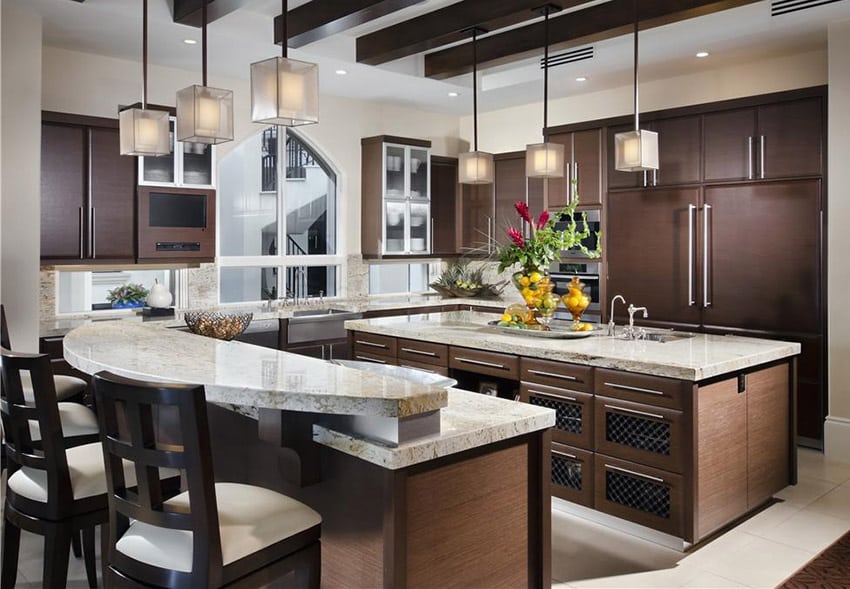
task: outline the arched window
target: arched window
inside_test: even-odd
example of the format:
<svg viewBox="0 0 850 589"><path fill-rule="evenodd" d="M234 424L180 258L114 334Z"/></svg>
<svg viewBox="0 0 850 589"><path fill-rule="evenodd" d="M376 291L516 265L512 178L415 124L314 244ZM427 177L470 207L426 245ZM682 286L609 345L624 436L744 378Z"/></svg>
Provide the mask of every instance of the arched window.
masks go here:
<svg viewBox="0 0 850 589"><path fill-rule="evenodd" d="M334 296L339 294L340 266L343 260L338 251L338 217L337 176L330 165L301 137L290 129L269 127L236 147L220 161L218 189L219 299L222 303L256 301L268 299Z"/></svg>

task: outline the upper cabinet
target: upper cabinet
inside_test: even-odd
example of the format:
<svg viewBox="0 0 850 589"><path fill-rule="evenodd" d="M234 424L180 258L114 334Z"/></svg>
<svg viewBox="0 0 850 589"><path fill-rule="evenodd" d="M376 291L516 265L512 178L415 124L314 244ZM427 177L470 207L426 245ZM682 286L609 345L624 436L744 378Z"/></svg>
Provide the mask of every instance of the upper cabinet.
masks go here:
<svg viewBox="0 0 850 589"><path fill-rule="evenodd" d="M169 124L171 151L169 155L157 157L138 157L138 176L140 185L167 186L210 188L215 186L215 146L199 143L177 142L175 130L176 118L171 116Z"/></svg>
<svg viewBox="0 0 850 589"><path fill-rule="evenodd" d="M363 255L425 255L431 252L432 219L430 194L431 182L430 141L383 136L362 139L361 208L361 247Z"/></svg>
<svg viewBox="0 0 850 589"><path fill-rule="evenodd" d="M449 255L458 253L457 238L458 228L455 221L458 217L459 193L460 186L458 182L458 159L444 156L431 156L431 212L432 250L433 254Z"/></svg>
<svg viewBox="0 0 850 589"><path fill-rule="evenodd" d="M548 140L565 145L565 175L561 178L548 179L548 209L553 211L565 207L578 197L580 206L602 206L602 128L549 135Z"/></svg>
<svg viewBox="0 0 850 589"><path fill-rule="evenodd" d="M823 168L822 138L823 134L823 104L820 96L707 114L704 118L705 181L720 181L770 179L821 175Z"/></svg>
<svg viewBox="0 0 850 589"><path fill-rule="evenodd" d="M135 229L135 187L134 158L119 155L118 120L44 112L42 123L41 176L41 258L44 263L115 262L133 262L135 257L134 233Z"/></svg>
<svg viewBox="0 0 850 589"><path fill-rule="evenodd" d="M506 246L511 243L507 233L509 227L521 227L521 222L515 207L516 201L523 201L527 203L533 215L538 215L544 208L544 180L537 178L526 178L525 151L499 154L494 157L494 184L495 204L494 219L492 233L493 246Z"/></svg>

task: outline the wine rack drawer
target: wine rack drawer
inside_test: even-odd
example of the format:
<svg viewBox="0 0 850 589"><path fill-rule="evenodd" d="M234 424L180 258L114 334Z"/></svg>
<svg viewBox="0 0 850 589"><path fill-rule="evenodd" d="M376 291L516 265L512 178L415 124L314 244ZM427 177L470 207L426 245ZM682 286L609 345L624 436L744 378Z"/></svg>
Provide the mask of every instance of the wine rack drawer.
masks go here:
<svg viewBox="0 0 850 589"><path fill-rule="evenodd" d="M594 479L593 462L593 453L588 451L556 443L552 443L551 456L551 495L592 508L594 503L593 486Z"/></svg>
<svg viewBox="0 0 850 589"><path fill-rule="evenodd" d="M593 399L591 394L525 382L521 382L520 392L522 401L531 404L556 410L556 423L552 431L552 437L553 441L592 450L593 440Z"/></svg>

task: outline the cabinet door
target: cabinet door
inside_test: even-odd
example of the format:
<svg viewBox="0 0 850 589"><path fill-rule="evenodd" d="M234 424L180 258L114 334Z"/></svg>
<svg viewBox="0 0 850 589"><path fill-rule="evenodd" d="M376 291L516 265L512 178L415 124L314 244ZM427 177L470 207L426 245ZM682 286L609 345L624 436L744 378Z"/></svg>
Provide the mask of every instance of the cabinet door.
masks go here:
<svg viewBox="0 0 850 589"><path fill-rule="evenodd" d="M176 118L171 117L169 121L169 138L170 154L157 157L139 157L139 184L151 184L155 185L160 184L174 185L176 181L176 160L174 151L175 147L175 128Z"/></svg>
<svg viewBox="0 0 850 589"><path fill-rule="evenodd" d="M704 190L708 217L700 222L708 228L708 275L703 277L707 289L700 301L701 306L708 303L703 310L703 325L772 331L819 332L819 279L820 206L821 181L809 180L709 187ZM699 262L700 274L704 271L702 258Z"/></svg>
<svg viewBox="0 0 850 589"><path fill-rule="evenodd" d="M88 213L85 207L86 197L86 130L82 127L42 124L41 166L41 258L82 258L85 254L83 227Z"/></svg>
<svg viewBox="0 0 850 589"><path fill-rule="evenodd" d="M507 159L496 159L495 164L495 213L494 234L495 242L501 246L509 245L510 241L506 231L510 227L521 228L521 221L514 207L516 201L526 201L527 195L527 188L525 172L525 159L523 154ZM536 210L532 209L532 214L539 214L540 207Z"/></svg>
<svg viewBox="0 0 850 589"><path fill-rule="evenodd" d="M823 144L823 122L822 105L820 97L803 100L766 105L758 108L759 150L759 175L764 178L783 178L822 174Z"/></svg>
<svg viewBox="0 0 850 589"><path fill-rule="evenodd" d="M748 463L747 476L747 508L752 509L767 501L774 494L789 484L790 463L789 454L797 451L790 443L788 426L790 417L789 368L788 364L781 364L745 375L747 403L747 459Z"/></svg>
<svg viewBox="0 0 850 589"><path fill-rule="evenodd" d="M699 307L694 303L698 286L698 280L694 258L689 264L689 252L696 252L696 228L694 208L699 202L699 188L641 190L611 193L608 197L607 240L608 281L607 290L609 297L621 293L629 303L648 307L650 321L698 325L700 320ZM622 325L624 308L618 306L618 322Z"/></svg>
<svg viewBox="0 0 850 589"><path fill-rule="evenodd" d="M576 180L575 190L571 191L571 198L579 197L580 206L602 206L602 156L601 129L591 129L573 133L572 166L570 172L570 178Z"/></svg>
<svg viewBox="0 0 850 589"><path fill-rule="evenodd" d="M565 173L564 177L558 178L552 178L544 180L546 185L547 199L547 208L551 211L556 211L568 205L572 194L571 185L573 133L569 132L547 136L547 140L552 143L556 143L564 145L564 167Z"/></svg>
<svg viewBox="0 0 850 589"><path fill-rule="evenodd" d="M623 172L615 170L615 157L614 138L617 133L634 130L634 124L612 127L608 128L607 139L607 185L609 189L631 188L635 188L644 186L645 180L645 174L641 172ZM582 198L582 202L587 203Z"/></svg>
<svg viewBox="0 0 850 589"><path fill-rule="evenodd" d="M407 150L404 146L384 144L384 198L400 199L406 197L409 189L408 166Z"/></svg>
<svg viewBox="0 0 850 589"><path fill-rule="evenodd" d="M664 119L653 122L652 129L658 133L659 151L659 170L652 172L652 184L658 186L696 183L700 181L701 150L702 143L701 136L701 118L697 116Z"/></svg>
<svg viewBox="0 0 850 589"><path fill-rule="evenodd" d="M180 184L184 186L199 187L210 187L214 185L214 154L215 146L206 144L183 142L177 146L181 150L180 179ZM293 173L297 175L303 172L302 159L302 153L297 149L293 150L291 156L289 148L286 149L287 159L286 168L287 178Z"/></svg>
<svg viewBox="0 0 850 589"><path fill-rule="evenodd" d="M458 253L456 224L459 186L458 181L458 163L456 158L431 158L431 187L432 239L433 243L432 252L436 254L453 254Z"/></svg>
<svg viewBox="0 0 850 589"><path fill-rule="evenodd" d="M408 196L412 199L428 199L430 195L430 154L428 149L412 147L407 147L406 149L409 160Z"/></svg>
<svg viewBox="0 0 850 589"><path fill-rule="evenodd" d="M493 241L493 185L462 185L461 190L461 227L460 242L462 253L473 252L483 254L488 254L492 251Z"/></svg>
<svg viewBox="0 0 850 589"><path fill-rule="evenodd" d="M755 111L750 108L707 114L703 117L704 139L705 181L753 179L756 173L755 148Z"/></svg>
<svg viewBox="0 0 850 589"><path fill-rule="evenodd" d="M119 154L119 129L103 128L91 128L89 132L90 148L90 182L92 234L90 254L92 258L104 258L133 260L135 256L135 188L134 159Z"/></svg>

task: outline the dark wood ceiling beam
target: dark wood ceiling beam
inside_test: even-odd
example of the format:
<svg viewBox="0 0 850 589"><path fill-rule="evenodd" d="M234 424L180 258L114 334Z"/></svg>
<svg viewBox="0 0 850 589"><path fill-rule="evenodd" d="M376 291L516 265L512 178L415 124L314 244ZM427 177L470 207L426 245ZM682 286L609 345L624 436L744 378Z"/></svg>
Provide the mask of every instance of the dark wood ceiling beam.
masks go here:
<svg viewBox="0 0 850 589"><path fill-rule="evenodd" d="M172 0L172 14L173 22L186 25L200 28L202 25L202 18L201 11L204 0ZM247 5L251 0L208 0L208 5L207 18L208 22L212 22L234 11Z"/></svg>
<svg viewBox="0 0 850 589"><path fill-rule="evenodd" d="M560 50L573 46L595 42L626 34L633 29L634 15L634 0L613 0L584 9L550 18L550 46ZM477 49L479 65L493 66L516 61L532 56L542 50L544 34L542 21L533 24L479 39ZM753 3L760 0L654 0L640 4L640 29L644 30ZM425 76L436 79L446 79L472 71L472 56L468 43L459 45L425 55Z"/></svg>
<svg viewBox="0 0 850 589"><path fill-rule="evenodd" d="M468 28L477 27L489 32L515 25L539 16L532 10L544 4L544 0L466 0L357 38L356 46L357 62L376 65L469 39ZM584 4L588 0L553 0L553 3L564 9Z"/></svg>
<svg viewBox="0 0 850 589"><path fill-rule="evenodd" d="M376 19L424 1L424 0L313 0L288 11L288 26L289 47L300 47L348 29ZM274 39L276 44L282 44L282 16L277 16L274 20Z"/></svg>

